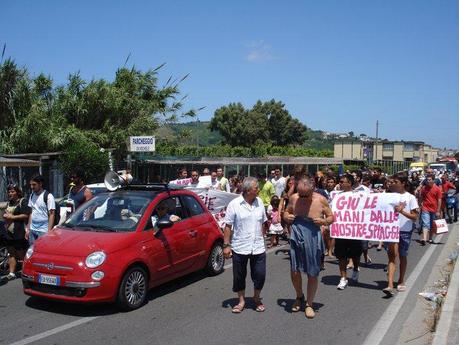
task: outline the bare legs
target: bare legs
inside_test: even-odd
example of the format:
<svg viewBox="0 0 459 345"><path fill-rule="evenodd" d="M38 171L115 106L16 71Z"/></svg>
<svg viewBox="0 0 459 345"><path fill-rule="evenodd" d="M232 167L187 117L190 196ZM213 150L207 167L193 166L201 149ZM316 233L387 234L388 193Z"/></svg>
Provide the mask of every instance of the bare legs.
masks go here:
<svg viewBox="0 0 459 345"><path fill-rule="evenodd" d="M394 288L393 284L396 267L395 264L396 259L398 256L398 243L392 243L388 245L388 287L392 289ZM406 267L405 265L405 269L406 271ZM406 257L405 260L406 262Z"/></svg>
<svg viewBox="0 0 459 345"><path fill-rule="evenodd" d="M398 285L405 285L405 275L407 267L407 257L405 256L401 256L399 257L400 263L400 276L398 281Z"/></svg>
<svg viewBox="0 0 459 345"><path fill-rule="evenodd" d="M315 295L317 291L318 283L318 279L319 278L308 275L307 290L307 294L306 301L307 305L312 306ZM300 299L303 295L302 282L302 277L300 272L295 272L291 271L291 279L296 293L296 297Z"/></svg>
<svg viewBox="0 0 459 345"><path fill-rule="evenodd" d="M341 258L339 260L339 269L341 278L347 279L347 266L348 260L344 258L345 259Z"/></svg>
<svg viewBox="0 0 459 345"><path fill-rule="evenodd" d="M12 247L8 247L9 256L8 260L9 268L10 273L15 273L17 266L17 260L23 260L25 253L25 251L21 249L21 250L16 249Z"/></svg>
<svg viewBox="0 0 459 345"><path fill-rule="evenodd" d="M238 305L242 307L243 309L245 305L245 290L241 290L243 291L239 291L237 292L239 300L239 301Z"/></svg>

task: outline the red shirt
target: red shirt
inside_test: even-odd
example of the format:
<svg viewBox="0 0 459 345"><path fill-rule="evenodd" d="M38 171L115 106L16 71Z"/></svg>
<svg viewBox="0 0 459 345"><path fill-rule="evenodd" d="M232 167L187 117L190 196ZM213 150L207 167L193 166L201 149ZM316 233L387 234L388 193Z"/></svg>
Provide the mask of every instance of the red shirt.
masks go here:
<svg viewBox="0 0 459 345"><path fill-rule="evenodd" d="M427 185L422 188L421 193L422 201L422 211L431 212L437 212L439 204L439 200L441 201L442 197L442 193L441 188L434 184L432 187L427 186Z"/></svg>
<svg viewBox="0 0 459 345"><path fill-rule="evenodd" d="M443 182L441 186L442 188L442 192L445 193L451 188L451 189L455 189L455 187L450 181L446 181L444 182Z"/></svg>

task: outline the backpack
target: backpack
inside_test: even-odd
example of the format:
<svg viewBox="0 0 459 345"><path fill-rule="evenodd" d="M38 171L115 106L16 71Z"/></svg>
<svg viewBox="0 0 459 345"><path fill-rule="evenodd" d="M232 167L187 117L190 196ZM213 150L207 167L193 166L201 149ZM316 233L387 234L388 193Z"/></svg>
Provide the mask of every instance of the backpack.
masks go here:
<svg viewBox="0 0 459 345"><path fill-rule="evenodd" d="M56 201L55 203L55 214L53 226L58 225L60 221L60 207L58 203ZM44 201L48 206L48 197L50 193L46 190L45 189L44 196ZM48 213L49 215L49 211L48 209Z"/></svg>
<svg viewBox="0 0 459 345"><path fill-rule="evenodd" d="M60 221L60 207L58 203L56 201L55 203L55 214L53 226L58 225ZM45 189L43 199L46 205L48 205L48 197L50 193L46 190ZM49 214L49 209L48 211L48 216ZM30 198L32 197L31 195Z"/></svg>

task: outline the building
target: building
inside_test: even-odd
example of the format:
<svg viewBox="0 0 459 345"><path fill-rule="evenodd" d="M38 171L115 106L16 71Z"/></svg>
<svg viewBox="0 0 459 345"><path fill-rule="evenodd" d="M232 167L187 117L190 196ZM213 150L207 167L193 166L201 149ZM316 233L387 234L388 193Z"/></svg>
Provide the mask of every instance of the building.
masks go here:
<svg viewBox="0 0 459 345"><path fill-rule="evenodd" d="M334 143L334 157L342 159L346 162L351 163L362 163L386 165L397 165L397 169L403 168L407 168L411 162L424 162L426 163L435 162L439 156L438 154L439 150L432 147L432 146L420 141L392 141L384 140L380 141L372 140L367 141L353 140L339 140Z"/></svg>

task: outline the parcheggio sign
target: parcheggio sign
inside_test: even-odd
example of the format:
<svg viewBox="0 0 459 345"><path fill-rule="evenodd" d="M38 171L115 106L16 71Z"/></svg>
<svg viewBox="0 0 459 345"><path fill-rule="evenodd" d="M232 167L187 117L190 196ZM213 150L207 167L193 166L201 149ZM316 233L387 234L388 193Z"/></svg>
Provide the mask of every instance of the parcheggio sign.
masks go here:
<svg viewBox="0 0 459 345"><path fill-rule="evenodd" d="M132 136L134 137L130 137L130 146L129 151L134 152L154 152L155 150L155 137L153 136Z"/></svg>

